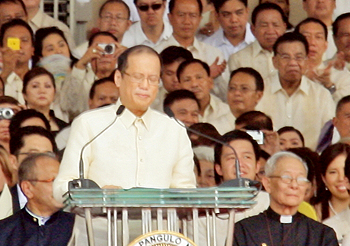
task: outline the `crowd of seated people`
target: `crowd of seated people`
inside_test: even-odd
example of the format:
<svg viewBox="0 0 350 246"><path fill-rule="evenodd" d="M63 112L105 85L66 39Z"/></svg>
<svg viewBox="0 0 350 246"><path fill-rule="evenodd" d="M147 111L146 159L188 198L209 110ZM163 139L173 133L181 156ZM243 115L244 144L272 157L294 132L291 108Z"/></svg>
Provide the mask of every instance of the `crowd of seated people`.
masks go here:
<svg viewBox="0 0 350 246"><path fill-rule="evenodd" d="M67 245L75 231L75 215L62 211L62 202L54 197L54 178L60 175L59 164L74 139L70 138L72 123L79 117L93 111L105 110L107 105L119 105L122 101L136 104L135 95L125 89L121 83L128 76L142 99L150 102L144 114L150 111L176 118L176 127L187 129L188 142L192 146L191 160L197 188L213 187L236 178L234 160L238 158L243 178L259 181L263 185L251 209L236 212L235 245L282 245L287 239L297 245L315 245L315 239L319 240L317 245L333 245L350 243L350 182L345 170L350 168L350 6L337 16L338 0L300 0L307 18L292 26L289 21L291 13L289 0L261 0L250 12L247 0L134 0L130 9L130 0L103 0L99 9L93 13L97 17L93 32L80 44L76 44L68 26L44 13L40 7L40 0L0 0L0 245ZM146 47L157 54L162 62L160 76L147 76L141 73L128 73L127 53L135 47ZM218 246L225 246L227 221L217 219ZM285 237L284 224L288 224L291 233L303 232L309 240ZM206 231L203 220L199 220L200 246L206 246ZM312 212L311 221L302 214L306 205ZM236 154L213 139L229 144L236 150ZM255 235L250 235L256 227L263 228ZM38 233L38 227L46 228L47 233ZM151 86L154 96L143 87ZM295 198L288 197L288 193L295 192ZM302 225L293 227L295 219ZM135 114L138 120L143 116ZM121 68L117 64L127 64Z"/></svg>

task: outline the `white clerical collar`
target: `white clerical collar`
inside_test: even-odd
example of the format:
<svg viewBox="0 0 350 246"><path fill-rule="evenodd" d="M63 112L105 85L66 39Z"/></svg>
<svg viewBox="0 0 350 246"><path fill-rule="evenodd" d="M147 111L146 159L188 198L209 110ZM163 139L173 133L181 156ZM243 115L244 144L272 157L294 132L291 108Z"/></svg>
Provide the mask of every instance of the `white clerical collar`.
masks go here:
<svg viewBox="0 0 350 246"><path fill-rule="evenodd" d="M283 223L292 223L293 218L292 215L281 215L280 218L280 222Z"/></svg>
<svg viewBox="0 0 350 246"><path fill-rule="evenodd" d="M26 207L25 208L29 215L30 214L32 216L35 222L38 222L39 227L40 226L45 225L45 223L49 220L51 216L45 217L37 215L33 213Z"/></svg>

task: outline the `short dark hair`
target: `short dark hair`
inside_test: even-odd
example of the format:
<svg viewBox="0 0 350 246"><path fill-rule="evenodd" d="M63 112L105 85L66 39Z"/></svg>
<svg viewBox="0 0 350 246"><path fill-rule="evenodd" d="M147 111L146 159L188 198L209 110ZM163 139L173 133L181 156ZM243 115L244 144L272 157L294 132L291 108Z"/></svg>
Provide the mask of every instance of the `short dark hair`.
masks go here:
<svg viewBox="0 0 350 246"><path fill-rule="evenodd" d="M170 0L169 5L169 12L172 13L173 9L174 9L176 0ZM199 7L199 11L201 15L202 14L203 8L203 6L201 0L196 0Z"/></svg>
<svg viewBox="0 0 350 246"><path fill-rule="evenodd" d="M186 90L182 89L180 90L176 90L167 94L163 102L163 109L167 108L165 107L170 107L174 102L179 100L188 99L194 100L197 104L200 109L200 104L198 100L193 92Z"/></svg>
<svg viewBox="0 0 350 246"><path fill-rule="evenodd" d="M25 75L23 79L23 84L22 93L25 94L26 94L26 90L28 85L31 80L37 77L42 75L46 75L49 76L54 88L56 89L56 86L54 76L48 71L45 68L41 67L34 67L34 68L28 71Z"/></svg>
<svg viewBox="0 0 350 246"><path fill-rule="evenodd" d="M220 139L220 141L221 141L228 144L232 141L237 140L245 140L251 143L252 144L256 160L256 162L259 160L260 156L260 148L258 144L249 134L244 131L238 130L234 130L224 134ZM216 143L214 156L215 164L217 164L221 166L221 158L223 145L218 143ZM221 176L217 173L215 168L214 167L215 178L216 184L220 184L222 180L222 176Z"/></svg>
<svg viewBox="0 0 350 246"><path fill-rule="evenodd" d="M219 13L219 12L221 8L226 2L231 1L229 0L216 0L212 1L212 2L217 13ZM248 5L248 1L246 0L237 0L240 1L247 9Z"/></svg>
<svg viewBox="0 0 350 246"><path fill-rule="evenodd" d="M333 36L336 37L337 37L338 34L339 24L342 20L350 18L350 12L349 12L342 14L336 18L334 22L332 24L333 32Z"/></svg>
<svg viewBox="0 0 350 246"><path fill-rule="evenodd" d="M19 185L23 181L29 180L33 180L37 179L36 164L38 159L45 158L50 158L55 160L58 161L57 157L56 157L49 153L33 153L24 159L20 165L18 172Z"/></svg>
<svg viewBox="0 0 350 246"><path fill-rule="evenodd" d="M177 77L180 83L181 83L180 79L180 75L182 74L186 67L192 64L196 64L196 63L201 65L204 69L209 77L210 77L210 68L207 63L204 62L198 59L193 59L191 60L187 60L181 63L178 68L177 71Z"/></svg>
<svg viewBox="0 0 350 246"><path fill-rule="evenodd" d="M208 123L195 123L190 126L191 129L201 133L203 133L212 137L212 138L219 139L221 136L219 132L217 130L212 124ZM199 138L195 139L190 138L191 140L192 147L203 146L207 146L212 147L214 144L215 146L215 142L209 139L195 134L188 131L189 136L194 135L199 136L197 137Z"/></svg>
<svg viewBox="0 0 350 246"><path fill-rule="evenodd" d="M251 76L255 79L256 89L258 91L264 91L264 82L262 77L259 72L254 69L250 67L241 67L237 69L232 71L230 75L230 79L231 81L232 77L238 73L243 73L247 74Z"/></svg>
<svg viewBox="0 0 350 246"><path fill-rule="evenodd" d="M274 55L276 56L278 52L277 51L278 47L282 44L286 43L299 42L303 44L305 48L306 54L310 53L309 52L309 47L308 43L306 39L303 35L299 33L290 32L284 34L277 39L273 46Z"/></svg>
<svg viewBox="0 0 350 246"><path fill-rule="evenodd" d="M35 64L38 61L40 57L42 57L43 46L43 42L45 38L52 34L56 34L60 36L65 42L67 44L70 56L70 59L74 62L77 60L72 54L70 50L68 42L62 30L54 26L50 27L47 27L38 29L35 34L34 53L35 59L37 60L33 63Z"/></svg>
<svg viewBox="0 0 350 246"><path fill-rule="evenodd" d="M237 118L235 122L236 125L244 125L243 129L244 128L250 130L268 130L273 131L273 126L272 119L264 113L260 111L249 111L244 113Z"/></svg>
<svg viewBox="0 0 350 246"><path fill-rule="evenodd" d="M185 60L189 60L193 59L193 56L191 52L184 48L179 46L169 46L160 53L163 63L163 65L167 65L172 64L172 63L181 59Z"/></svg>
<svg viewBox="0 0 350 246"><path fill-rule="evenodd" d="M114 39L114 41L118 42L117 36L116 38L113 34L112 34L108 32L104 31L101 31L99 32L94 33L89 39L88 44L89 48L90 47L94 41L95 38L99 36L108 36Z"/></svg>
<svg viewBox="0 0 350 246"><path fill-rule="evenodd" d="M308 167L308 173L307 177L310 182L314 182L313 181L315 178L317 170L316 169L319 165L319 156L317 153L306 147L301 147L297 148L292 148L287 150L294 153L303 159L306 163Z"/></svg>
<svg viewBox="0 0 350 246"><path fill-rule="evenodd" d="M275 10L279 12L281 16L283 22L287 24L288 22L288 20L286 16L281 7L276 4L272 3L263 3L261 4L260 4L256 7L254 9L252 13L252 18L251 16L252 22L252 24L255 26L257 18L258 15L262 12L266 10Z"/></svg>
<svg viewBox="0 0 350 246"><path fill-rule="evenodd" d="M33 32L31 28L28 23L24 21L21 19L12 19L12 20L2 25L0 31L0 47L3 47L4 45L3 41L5 34L7 30L13 27L20 26L21 26L28 30L29 34L30 33L32 45L34 48L34 37Z"/></svg>
<svg viewBox="0 0 350 246"><path fill-rule="evenodd" d="M39 112L34 109L26 109L28 110L23 110L19 112L15 115L13 117L11 120L9 128L10 134L10 136L13 136L15 132L16 131L20 128L21 124L28 119L34 118L38 118L42 120L44 123L46 128L45 129L49 131L51 130L51 128L49 122L45 116L40 112Z"/></svg>
<svg viewBox="0 0 350 246"><path fill-rule="evenodd" d="M159 54L153 49L152 48L145 45L136 45L124 51L118 58L118 70L123 74L127 68L128 66L128 58L130 55L143 53L147 53L155 55L159 60L162 66L162 60Z"/></svg>
<svg viewBox="0 0 350 246"><path fill-rule="evenodd" d="M338 101L336 108L336 114L339 113L339 112L345 104L350 103L350 95L349 95L347 96L346 96L342 98L340 98L342 99Z"/></svg>
<svg viewBox="0 0 350 246"><path fill-rule="evenodd" d="M43 137L46 137L51 143L53 150L53 151L56 155L58 152L56 143L54 137L51 132L41 127L37 126L27 126L18 129L12 137L11 135L10 142L10 153L14 155L17 155L19 151L24 145L24 139L26 136L35 135L39 135Z"/></svg>
<svg viewBox="0 0 350 246"><path fill-rule="evenodd" d="M28 15L24 2L21 0L0 0L0 5L3 4L20 4L24 11L26 16L28 16Z"/></svg>
<svg viewBox="0 0 350 246"><path fill-rule="evenodd" d="M301 132L297 129L291 126L286 126L281 128L277 131L278 135L280 135L287 132L295 132L299 137L302 143L303 147L305 146L305 141L303 136Z"/></svg>
<svg viewBox="0 0 350 246"><path fill-rule="evenodd" d="M300 31L301 26L309 23L315 23L321 25L324 31L325 36L325 40L327 41L328 33L327 27L321 20L311 17L309 17L307 18L302 21L295 27L294 32L297 33L301 34Z"/></svg>
<svg viewBox="0 0 350 246"><path fill-rule="evenodd" d="M19 106L20 104L17 99L14 98L10 96L0 96L0 104L2 104L6 103L14 105Z"/></svg>
<svg viewBox="0 0 350 246"><path fill-rule="evenodd" d="M93 99L94 96L96 92L96 87L99 85L106 83L113 83L114 85L114 80L109 77L105 77L107 78L103 78L95 81L94 82L91 87L89 93L89 98L92 99Z"/></svg>
<svg viewBox="0 0 350 246"><path fill-rule="evenodd" d="M102 12L107 4L112 3L119 3L123 5L124 5L124 6L127 10L127 18L130 19L130 9L129 7L124 1L120 0L107 0L107 1L103 3L99 10L99 17L101 17Z"/></svg>

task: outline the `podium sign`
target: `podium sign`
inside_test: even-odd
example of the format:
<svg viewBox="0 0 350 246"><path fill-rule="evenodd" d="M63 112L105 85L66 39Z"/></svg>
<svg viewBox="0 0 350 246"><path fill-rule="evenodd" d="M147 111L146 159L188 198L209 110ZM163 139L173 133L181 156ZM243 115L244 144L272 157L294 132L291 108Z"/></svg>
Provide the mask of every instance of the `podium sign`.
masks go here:
<svg viewBox="0 0 350 246"><path fill-rule="evenodd" d="M107 225L108 245L118 245L118 230L121 230L121 240L123 246L134 246L151 245L146 240L151 240L157 243L153 245L181 245L183 241L185 246L190 246L198 244L199 239L198 216L206 216L206 227L207 245L216 245L216 227L215 218L218 213L225 213L229 214L229 223L226 244L232 246L233 238L234 213L235 209L244 209L249 208L255 203L252 199L256 196L258 192L256 188L213 187L211 188L187 189L161 189L135 188L126 190L122 189L72 189L65 194L65 204L72 212L85 215L89 245L91 246L95 245L91 220L92 216L105 216L107 219ZM140 220L142 224L142 236L135 240L140 239L139 243L130 243L129 234L129 220ZM190 230L193 235L191 239L187 238ZM121 229L117 225L117 220L121 220ZM165 242L171 238L172 242ZM166 221L166 226L164 226L164 221Z"/></svg>

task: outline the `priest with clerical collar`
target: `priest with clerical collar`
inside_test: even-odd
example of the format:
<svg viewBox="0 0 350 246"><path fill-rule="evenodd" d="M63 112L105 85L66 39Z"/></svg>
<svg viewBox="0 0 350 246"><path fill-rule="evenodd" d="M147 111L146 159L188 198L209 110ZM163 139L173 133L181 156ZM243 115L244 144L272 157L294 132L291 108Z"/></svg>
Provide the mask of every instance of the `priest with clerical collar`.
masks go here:
<svg viewBox="0 0 350 246"><path fill-rule="evenodd" d="M307 177L308 168L305 162L296 155L290 152L283 151L275 154L268 160L265 166L265 171L266 175L262 181L264 186L270 197L270 207L265 211L255 216L242 220L235 225L234 238L234 245L283 246L307 245L328 246L338 245L335 233L331 228L307 217L297 211L304 198L308 182Z"/></svg>

